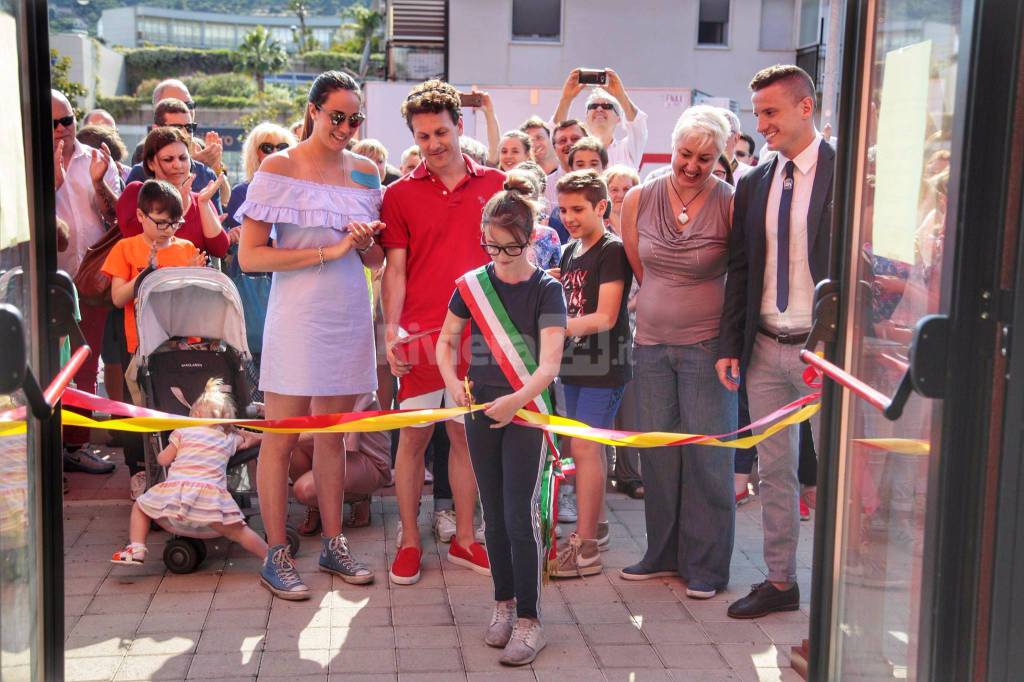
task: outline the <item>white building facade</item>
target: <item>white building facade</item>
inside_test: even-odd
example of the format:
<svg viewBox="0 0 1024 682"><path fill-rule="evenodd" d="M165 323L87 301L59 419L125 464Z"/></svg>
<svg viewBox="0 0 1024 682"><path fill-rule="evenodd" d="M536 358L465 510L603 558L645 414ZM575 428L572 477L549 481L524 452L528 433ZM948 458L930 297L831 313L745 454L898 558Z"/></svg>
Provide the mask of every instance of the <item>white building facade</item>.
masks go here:
<svg viewBox="0 0 1024 682"><path fill-rule="evenodd" d="M821 14L820 0L449 0L449 81L456 83L543 87L560 87L571 70L576 67L613 68L622 78L626 87L687 88L736 101L744 130L753 132L755 125L750 106L749 79L760 69L776 63L795 63L798 48L820 44ZM582 101L572 111L582 116Z"/></svg>

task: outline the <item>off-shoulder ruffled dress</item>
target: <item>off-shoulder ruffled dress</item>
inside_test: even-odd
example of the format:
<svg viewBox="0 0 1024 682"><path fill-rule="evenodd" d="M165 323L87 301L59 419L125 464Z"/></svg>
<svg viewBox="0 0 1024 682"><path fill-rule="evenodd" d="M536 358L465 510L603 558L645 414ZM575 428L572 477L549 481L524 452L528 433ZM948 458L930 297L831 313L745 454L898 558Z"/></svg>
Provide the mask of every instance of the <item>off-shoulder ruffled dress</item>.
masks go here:
<svg viewBox="0 0 1024 682"><path fill-rule="evenodd" d="M377 389L372 313L367 282L360 257L353 248L342 258L304 269L274 272L264 331L259 390L293 396L330 396L363 394ZM237 209L236 218L240 224L245 216L274 225L272 233L276 248L301 249L328 247L344 239L350 222L371 222L379 219L382 194L380 190L334 186L258 171L250 184L245 202Z"/></svg>

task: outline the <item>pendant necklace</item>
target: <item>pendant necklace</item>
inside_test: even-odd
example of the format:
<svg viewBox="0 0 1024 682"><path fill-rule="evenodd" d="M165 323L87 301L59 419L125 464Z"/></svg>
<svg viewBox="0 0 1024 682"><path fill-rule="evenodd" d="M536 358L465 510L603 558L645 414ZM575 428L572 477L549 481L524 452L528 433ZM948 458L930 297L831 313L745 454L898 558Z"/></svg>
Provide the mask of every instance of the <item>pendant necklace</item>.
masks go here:
<svg viewBox="0 0 1024 682"><path fill-rule="evenodd" d="M711 176L709 175L699 190L688 202L683 200L679 191L676 189L674 180L670 174L669 179L673 191L682 205L682 209L676 218L680 225L685 225L689 222L688 209L689 205L693 203L700 195L708 185Z"/></svg>

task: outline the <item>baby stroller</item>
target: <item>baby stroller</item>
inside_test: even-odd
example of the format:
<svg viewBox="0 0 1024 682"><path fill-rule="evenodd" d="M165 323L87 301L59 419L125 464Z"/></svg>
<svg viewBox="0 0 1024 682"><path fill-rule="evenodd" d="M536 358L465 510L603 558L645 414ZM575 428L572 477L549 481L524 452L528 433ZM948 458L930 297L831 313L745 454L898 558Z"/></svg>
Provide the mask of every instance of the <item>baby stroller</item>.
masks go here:
<svg viewBox="0 0 1024 682"><path fill-rule="evenodd" d="M221 271L204 267L173 267L159 269L146 275L138 287L135 301L139 344L136 356L138 385L146 408L187 416L192 403L203 391L209 378L220 378L231 391L240 417L256 417L245 369L251 358L248 348L242 304L235 285ZM181 526L161 519L158 524L172 534L163 553L164 564L174 573L192 573L202 562L207 554L204 540L220 536L206 528ZM258 446L237 451L229 461L227 468L228 489L247 520L258 511L252 466L259 452ZM164 479L167 471L157 463L156 456L166 445L169 432L150 433L145 440L146 490ZM287 536L293 557L299 551L299 534L289 526Z"/></svg>

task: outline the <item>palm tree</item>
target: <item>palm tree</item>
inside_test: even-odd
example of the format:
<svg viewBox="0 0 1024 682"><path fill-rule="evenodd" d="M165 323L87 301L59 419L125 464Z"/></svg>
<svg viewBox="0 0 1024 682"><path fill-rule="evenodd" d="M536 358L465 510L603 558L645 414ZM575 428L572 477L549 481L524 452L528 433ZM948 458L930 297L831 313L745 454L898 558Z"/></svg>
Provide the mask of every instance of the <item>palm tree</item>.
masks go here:
<svg viewBox="0 0 1024 682"><path fill-rule="evenodd" d="M313 35L312 30L306 24L306 19L308 15L308 3L304 0L288 0L287 8L297 16L299 23L298 27L292 27L293 37L297 47L297 52L301 55L305 53L319 48L319 43Z"/></svg>
<svg viewBox="0 0 1024 682"><path fill-rule="evenodd" d="M272 38L267 30L262 26L258 26L243 37L236 54L236 70L252 75L256 81L259 94L264 93L266 76L282 71L286 66L288 62L287 54L280 42Z"/></svg>
<svg viewBox="0 0 1024 682"><path fill-rule="evenodd" d="M383 13L372 8L359 4L353 4L343 10L342 16L351 19L349 23L344 24L343 28L354 30L355 37L363 42L362 54L359 71L359 78L364 80L369 68L369 62L373 41L384 20Z"/></svg>

